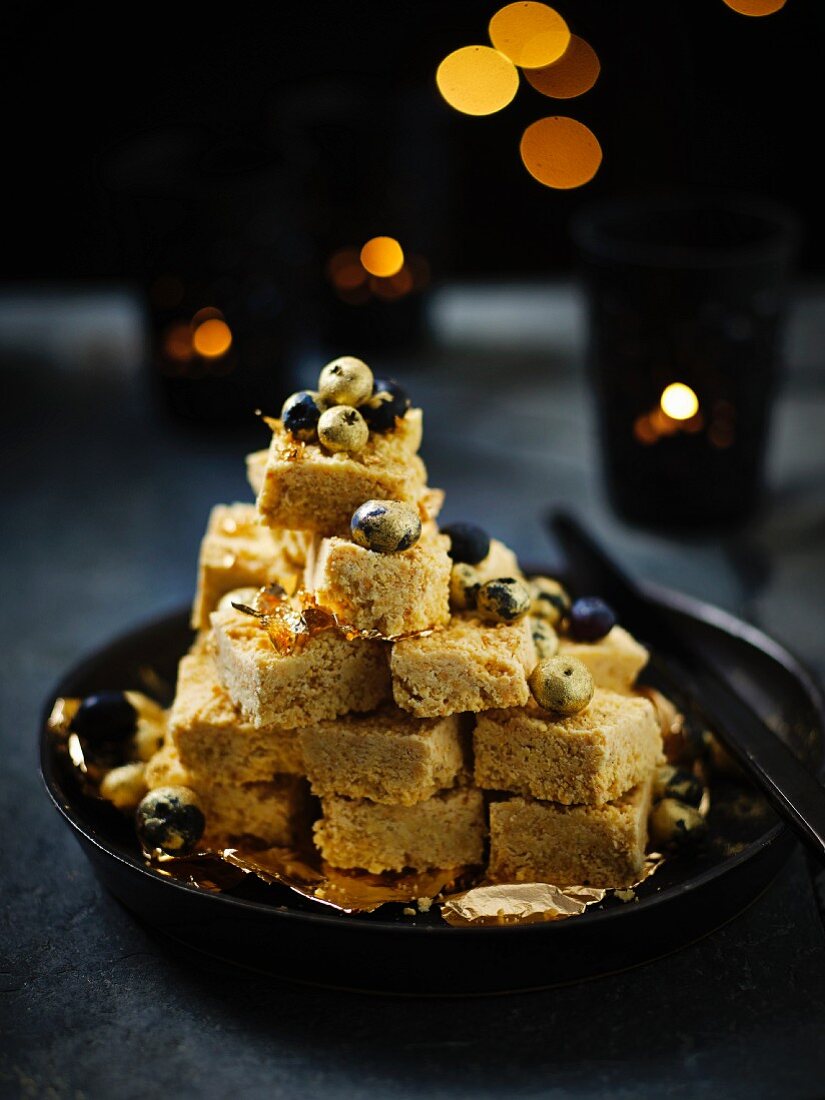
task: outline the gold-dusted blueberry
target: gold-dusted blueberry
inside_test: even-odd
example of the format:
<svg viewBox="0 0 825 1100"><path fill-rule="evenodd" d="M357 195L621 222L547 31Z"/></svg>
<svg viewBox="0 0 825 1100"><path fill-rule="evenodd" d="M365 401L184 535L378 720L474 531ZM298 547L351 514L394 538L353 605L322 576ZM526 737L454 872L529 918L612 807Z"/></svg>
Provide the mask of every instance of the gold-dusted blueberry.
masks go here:
<svg viewBox="0 0 825 1100"><path fill-rule="evenodd" d="M146 850L151 851L158 849L170 855L184 855L192 852L205 831L205 818L196 793L186 786L167 786L153 789L139 803L136 813L136 827L139 839Z"/></svg>
<svg viewBox="0 0 825 1100"><path fill-rule="evenodd" d="M490 622L513 623L526 616L530 606L530 593L521 581L511 577L490 579L480 587L477 594L476 605L482 618Z"/></svg>
<svg viewBox="0 0 825 1100"><path fill-rule="evenodd" d="M696 808L674 798L664 798L655 805L649 818L649 831L652 844L657 848L667 850L689 850L696 847L706 836L707 828L705 820Z"/></svg>
<svg viewBox="0 0 825 1100"><path fill-rule="evenodd" d="M318 387L322 402L328 405L344 405L357 406L367 401L373 393L374 378L371 369L361 360L351 356L342 356L328 363L320 373Z"/></svg>
<svg viewBox="0 0 825 1100"><path fill-rule="evenodd" d="M319 395L313 391L298 391L287 398L282 408L281 417L284 428L295 438L305 442L312 442L316 437L317 427L321 412L318 402Z"/></svg>
<svg viewBox="0 0 825 1100"><path fill-rule="evenodd" d="M422 528L420 516L417 509L406 503L396 501L370 500L360 506L353 514L350 525L352 538L356 544L378 553L396 553L410 549L420 538Z"/></svg>
<svg viewBox="0 0 825 1100"><path fill-rule="evenodd" d="M450 579L450 603L454 610L471 610L476 607L478 591L482 583L478 572L474 566L457 561L452 567Z"/></svg>
<svg viewBox="0 0 825 1100"><path fill-rule="evenodd" d="M552 627L556 627L566 619L570 611L571 601L569 596L561 584L553 578L539 576L530 578L529 584L532 596L531 613L534 617L547 621Z"/></svg>
<svg viewBox="0 0 825 1100"><path fill-rule="evenodd" d="M369 428L358 410L348 405L336 405L323 412L319 419L317 428L319 441L326 450L334 452L358 452L365 446L369 437Z"/></svg>
<svg viewBox="0 0 825 1100"><path fill-rule="evenodd" d="M559 640L555 630L546 619L536 618L531 621L531 629L538 659L543 660L556 656L559 646Z"/></svg>
<svg viewBox="0 0 825 1100"><path fill-rule="evenodd" d="M99 792L102 798L110 802L117 808L123 810L135 809L146 793L147 788L144 776L145 766L143 762L134 762L114 768L107 772L100 783Z"/></svg>
<svg viewBox="0 0 825 1100"><path fill-rule="evenodd" d="M465 522L457 522L444 526L440 531L449 537L451 542L449 553L453 561L476 565L485 559L490 551L490 538L486 531L476 524Z"/></svg>
<svg viewBox="0 0 825 1100"><path fill-rule="evenodd" d="M588 668L579 659L568 656L555 656L538 662L528 680L529 687L536 701L542 708L564 715L576 714L588 706L594 694L594 681Z"/></svg>
<svg viewBox="0 0 825 1100"><path fill-rule="evenodd" d="M672 798L697 808L702 800L704 788L698 777L686 769L678 768L668 764L658 768L654 778L653 794L655 799Z"/></svg>

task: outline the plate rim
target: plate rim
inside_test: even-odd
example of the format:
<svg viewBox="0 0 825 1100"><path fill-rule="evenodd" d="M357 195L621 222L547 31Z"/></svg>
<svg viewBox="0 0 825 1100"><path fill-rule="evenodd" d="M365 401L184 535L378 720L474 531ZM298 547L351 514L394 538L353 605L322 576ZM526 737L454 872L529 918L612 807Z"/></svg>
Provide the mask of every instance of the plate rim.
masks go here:
<svg viewBox="0 0 825 1100"><path fill-rule="evenodd" d="M351 921L339 912L305 911L217 893L205 892L198 887L162 876L139 860L115 851L90 831L71 804L64 804L51 761L47 724L55 699L64 693L67 682L78 678L113 648L188 615L189 605L184 603L171 610L138 623L96 647L67 670L46 697L42 711L39 738L39 774L50 800L70 828L109 859L161 886L172 887L192 895L271 919L282 919L352 930L353 934L368 933L370 929L428 935L564 935L564 928L598 925L606 921L630 920L678 896L688 895L755 858L789 829L779 820L755 841L694 877L618 908L585 911L572 922L566 920L519 924L468 926L428 925L385 920ZM703 622L754 647L778 663L803 686L819 719L820 732L825 732L825 697L815 677L792 651L759 628L712 604L660 584L646 581L640 585L647 594L672 609ZM821 781L825 765L825 737L821 739L816 774Z"/></svg>

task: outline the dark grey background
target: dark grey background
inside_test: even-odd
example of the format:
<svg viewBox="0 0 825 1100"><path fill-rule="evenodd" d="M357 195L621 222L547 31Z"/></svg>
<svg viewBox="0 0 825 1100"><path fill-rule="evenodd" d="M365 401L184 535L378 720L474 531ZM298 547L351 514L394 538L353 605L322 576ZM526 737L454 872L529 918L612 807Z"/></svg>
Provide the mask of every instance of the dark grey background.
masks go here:
<svg viewBox="0 0 825 1100"><path fill-rule="evenodd" d="M300 988L188 957L158 941L99 889L80 851L49 805L35 769L38 710L50 685L77 658L123 629L179 605L191 596L198 541L211 503L246 498L242 454L265 443L267 433L255 420L234 436L182 430L156 413L139 369L144 352L140 315L129 297L107 294L0 301L0 335L6 403L3 448L5 526L0 561L5 642L3 660L0 882L4 956L0 978L0 1086L5 1096L68 1097L371 1096L821 1096L825 1056L825 938L810 867L799 853L753 908L715 935L649 967L563 990L473 1001L412 1001ZM824 297L814 288L799 293L788 345L790 368L777 411L770 458L771 495L762 514L739 532L678 539L625 528L607 512L595 467L593 429L580 365L583 327L578 299L567 286L446 288L431 302L432 346L414 359L373 364L407 381L426 414L425 454L433 482L449 491L445 517L478 519L532 561L552 555L538 518L554 502L574 504L637 572L720 603L765 627L796 650L821 676L825 670L823 553L825 549L825 390L820 366Z"/></svg>

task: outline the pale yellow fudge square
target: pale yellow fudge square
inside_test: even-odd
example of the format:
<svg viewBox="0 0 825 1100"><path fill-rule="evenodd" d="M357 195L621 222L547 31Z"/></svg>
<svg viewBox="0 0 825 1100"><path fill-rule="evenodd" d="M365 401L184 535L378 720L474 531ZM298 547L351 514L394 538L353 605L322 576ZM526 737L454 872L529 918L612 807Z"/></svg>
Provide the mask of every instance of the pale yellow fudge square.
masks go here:
<svg viewBox="0 0 825 1100"><path fill-rule="evenodd" d="M271 780L275 774L304 774L299 731L274 726L255 727L237 707L219 681L211 651L183 657L179 664L176 695L169 717L169 735L176 747L181 763L198 779L235 783Z"/></svg>
<svg viewBox="0 0 825 1100"><path fill-rule="evenodd" d="M620 626L614 626L604 638L592 643L577 642L567 637L560 637L559 653L578 658L588 667L597 686L618 692L628 693L632 691L638 675L648 662L649 656L648 650L635 640L630 633Z"/></svg>
<svg viewBox="0 0 825 1100"><path fill-rule="evenodd" d="M652 703L639 696L631 697L597 688L590 704L578 714L565 717L542 710L531 700L527 706L504 710L493 710L479 716L474 733L475 781L481 788L510 791L564 804L601 803L616 799L647 776L662 756L661 729Z"/></svg>
<svg viewBox="0 0 825 1100"><path fill-rule="evenodd" d="M488 554L483 560L473 567L478 575L479 580L482 584L489 580L506 577L521 578L522 575L515 552L498 540L492 537Z"/></svg>
<svg viewBox="0 0 825 1100"><path fill-rule="evenodd" d="M417 453L421 438L421 411L411 408L390 433L372 433L362 451L329 453L316 443L297 443L283 428L279 421L273 421L273 435L257 503L263 522L274 527L312 531L323 536L348 535L352 513L369 499L388 499L418 504L426 491L426 468ZM429 494L425 500L431 504L432 498Z"/></svg>
<svg viewBox="0 0 825 1100"><path fill-rule="evenodd" d="M336 630L330 629L310 637L289 655L277 652L259 619L238 611L224 600L211 617L215 644L215 661L219 679L233 701L256 727L277 726L287 729L333 718L352 711L368 712L390 697L390 682L386 650L386 642L359 639L349 640Z"/></svg>
<svg viewBox="0 0 825 1100"><path fill-rule="evenodd" d="M490 856L489 875L492 880L505 883L544 882L559 885L587 885L606 888L625 888L637 882L644 866L648 816L650 812L652 775L617 800L595 806L563 806L556 803L517 798L490 804Z"/></svg>
<svg viewBox="0 0 825 1100"><path fill-rule="evenodd" d="M468 716L454 715L437 719L418 719L396 707L387 706L369 715L349 715L336 720L306 727L301 731L300 740L306 771L314 793L320 796L336 794L354 798L366 798L379 803L411 805L431 797L440 789L452 787L464 771L469 745Z"/></svg>
<svg viewBox="0 0 825 1100"><path fill-rule="evenodd" d="M327 863L340 868L361 868L374 873L405 869L448 868L482 863L486 830L483 795L473 788L459 787L410 806L376 804L365 799L354 800L335 796L322 799L323 816L314 826L315 841Z"/></svg>
<svg viewBox="0 0 825 1100"><path fill-rule="evenodd" d="M390 661L393 693L396 703L418 717L434 717L461 712L477 712L496 707L514 707L524 705L530 696L527 678L536 663L536 653L528 617L515 624L488 624L469 614L454 615L448 626L429 635L402 640L394 643Z"/></svg>
<svg viewBox="0 0 825 1100"><path fill-rule="evenodd" d="M308 784L303 778L291 775L274 775L263 781L231 782L193 774L181 763L175 743L170 741L145 765L144 780L149 791L163 786L185 786L195 791L206 819L203 841L204 845L220 847L247 838L269 845L293 845L309 828L312 804Z"/></svg>
<svg viewBox="0 0 825 1100"><path fill-rule="evenodd" d="M236 503L229 505L217 505L212 509L199 554L197 591L192 610L191 623L196 630L208 627L210 615L223 595L232 590L248 586L255 587L301 575L311 539L306 533L286 530L275 530L262 525L254 504Z"/></svg>
<svg viewBox="0 0 825 1100"><path fill-rule="evenodd" d="M386 555L366 549L349 540L335 537L321 540L308 586L321 606L333 612L342 622L359 630L377 630L389 637L415 633L449 622L449 585L452 562L448 555L449 539L429 530L409 550Z"/></svg>

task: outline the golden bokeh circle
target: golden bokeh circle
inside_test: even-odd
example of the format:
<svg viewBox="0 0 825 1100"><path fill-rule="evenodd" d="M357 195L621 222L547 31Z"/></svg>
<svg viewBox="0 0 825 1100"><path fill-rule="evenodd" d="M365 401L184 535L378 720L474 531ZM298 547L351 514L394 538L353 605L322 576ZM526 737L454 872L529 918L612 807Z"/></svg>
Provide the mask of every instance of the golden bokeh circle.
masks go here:
<svg viewBox="0 0 825 1100"><path fill-rule="evenodd" d="M570 99L585 93L593 87L598 78L601 66L595 50L581 37L572 35L567 49L562 57L551 65L536 69L524 69L524 77L538 91L547 96L562 99Z"/></svg>
<svg viewBox="0 0 825 1100"><path fill-rule="evenodd" d="M517 66L527 68L540 68L548 65L559 59L568 47L571 35L565 20L552 8L544 4L526 0L526 2L511 3L500 9L492 18L489 25L489 35L494 46Z"/></svg>
<svg viewBox="0 0 825 1100"><path fill-rule="evenodd" d="M377 236L367 241L360 251L360 261L366 271L373 275L385 278L395 275L402 267L404 263L404 253L398 241L391 237L385 236Z"/></svg>
<svg viewBox="0 0 825 1100"><path fill-rule="evenodd" d="M197 353L206 358L216 358L226 353L232 342L232 332L224 320L213 318L205 321L196 328L192 337L192 345Z"/></svg>
<svg viewBox="0 0 825 1100"><path fill-rule="evenodd" d="M441 94L450 106L463 113L476 116L490 115L507 106L517 93L519 81L518 73L512 61L491 46L464 46L450 54L439 65L436 76L437 85Z"/></svg>
<svg viewBox="0 0 825 1100"><path fill-rule="evenodd" d="M532 176L546 186L556 189L572 189L589 182L597 172L602 160L602 149L596 137L588 127L574 119L562 116L552 116L538 120L527 127L521 139L520 150L523 163Z"/></svg>
<svg viewBox="0 0 825 1100"><path fill-rule="evenodd" d="M665 387L660 398L660 406L663 412L672 419L681 421L690 419L698 413L699 405L698 398L694 390L689 386L680 382L674 382Z"/></svg>
<svg viewBox="0 0 825 1100"><path fill-rule="evenodd" d="M733 10L746 16L759 17L770 15L780 10L785 6L786 0L722 0L726 5Z"/></svg>

